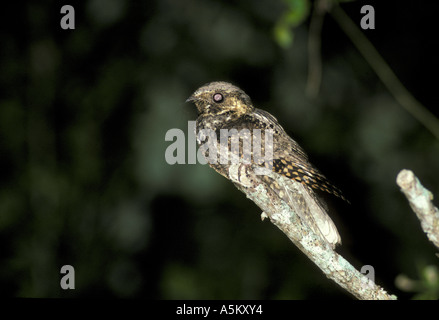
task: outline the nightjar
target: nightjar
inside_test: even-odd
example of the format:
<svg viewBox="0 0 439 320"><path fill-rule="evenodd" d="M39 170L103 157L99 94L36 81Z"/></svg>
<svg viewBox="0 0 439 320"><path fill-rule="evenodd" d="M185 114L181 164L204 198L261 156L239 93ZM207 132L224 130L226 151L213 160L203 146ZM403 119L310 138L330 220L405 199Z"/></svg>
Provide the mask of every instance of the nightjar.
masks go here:
<svg viewBox="0 0 439 320"><path fill-rule="evenodd" d="M298 206L296 198L291 195L298 188L292 188L292 184L299 183L304 186L303 190L318 204L319 210L309 211L300 218L317 234L319 234L333 247L342 242L336 227L332 220L327 214L321 201L314 191L318 190L329 193L346 200L339 189L332 185L323 174L310 163L306 154L303 150L284 130L273 115L263 110L254 107L249 96L241 89L227 82L212 82L201 87L192 94L185 102L194 102L198 112L198 117L196 121L196 133L198 142L207 161L212 168L236 184L248 183L244 177L234 175L236 168L232 165L239 163L245 166L245 171L237 170L244 173L251 169L253 179L258 179L258 183L262 183L278 197L288 204L294 210ZM261 168L266 168L275 174L263 175L263 170L257 171ZM260 155L256 156L255 150L260 144Z"/></svg>

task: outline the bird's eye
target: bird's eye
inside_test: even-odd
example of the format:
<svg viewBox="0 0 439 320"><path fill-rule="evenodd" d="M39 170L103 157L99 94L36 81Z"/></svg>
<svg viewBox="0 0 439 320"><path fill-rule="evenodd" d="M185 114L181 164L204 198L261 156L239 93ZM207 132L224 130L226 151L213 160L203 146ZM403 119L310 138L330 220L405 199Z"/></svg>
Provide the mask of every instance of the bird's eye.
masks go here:
<svg viewBox="0 0 439 320"><path fill-rule="evenodd" d="M217 103L219 103L223 101L224 99L223 95L220 93L215 93L213 96L213 101Z"/></svg>

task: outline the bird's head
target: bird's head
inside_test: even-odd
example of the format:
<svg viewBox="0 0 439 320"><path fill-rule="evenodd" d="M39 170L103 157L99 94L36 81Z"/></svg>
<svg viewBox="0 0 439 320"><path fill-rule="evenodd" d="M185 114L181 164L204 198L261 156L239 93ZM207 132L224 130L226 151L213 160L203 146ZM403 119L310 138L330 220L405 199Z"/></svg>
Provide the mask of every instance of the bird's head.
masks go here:
<svg viewBox="0 0 439 320"><path fill-rule="evenodd" d="M226 114L234 117L238 117L254 110L252 103L248 95L238 87L226 82L211 82L201 87L192 94L186 101L195 103L199 115L210 115L217 116Z"/></svg>

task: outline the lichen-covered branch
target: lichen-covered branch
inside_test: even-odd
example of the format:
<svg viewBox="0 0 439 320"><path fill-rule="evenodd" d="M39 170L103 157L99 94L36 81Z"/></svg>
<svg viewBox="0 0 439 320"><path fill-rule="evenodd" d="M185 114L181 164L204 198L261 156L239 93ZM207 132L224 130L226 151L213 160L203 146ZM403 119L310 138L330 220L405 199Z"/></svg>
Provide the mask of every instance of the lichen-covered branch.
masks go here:
<svg viewBox="0 0 439 320"><path fill-rule="evenodd" d="M377 285L357 270L346 260L332 249L331 245L320 236L313 232L311 228L302 221L299 214L295 212L284 202L278 197L272 195L264 185L256 182L253 186L235 183L235 185L263 210L263 217L268 217L272 223L276 226L305 254L323 271L328 278L334 281L358 299L371 300L385 300L396 299L396 297L388 294L385 290ZM303 193L303 185L298 182L294 184L296 190L295 195L300 198ZM305 209L309 210L311 206L309 206Z"/></svg>
<svg viewBox="0 0 439 320"><path fill-rule="evenodd" d="M421 223L422 230L427 234L428 239L439 249L439 210L432 204L433 196L430 191L423 187L419 180L412 171L404 169L397 175L397 183L408 200L411 207L417 216Z"/></svg>

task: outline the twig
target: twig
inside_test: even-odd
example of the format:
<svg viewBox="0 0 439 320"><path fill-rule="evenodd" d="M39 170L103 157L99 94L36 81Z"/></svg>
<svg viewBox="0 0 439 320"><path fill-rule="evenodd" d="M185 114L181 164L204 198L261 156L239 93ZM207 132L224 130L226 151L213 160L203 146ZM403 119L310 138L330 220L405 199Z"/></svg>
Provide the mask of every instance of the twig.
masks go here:
<svg viewBox="0 0 439 320"><path fill-rule="evenodd" d="M408 91L368 39L359 29L358 27L338 5L334 5L330 12L332 16L373 69L383 83L398 102L402 106L439 140L439 120L426 108Z"/></svg>
<svg viewBox="0 0 439 320"><path fill-rule="evenodd" d="M428 239L439 249L439 210L432 203L433 196L431 192L422 186L419 180L412 171L404 169L400 171L397 177L397 183L408 200L411 207L417 216L421 223L422 230L427 234Z"/></svg>
<svg viewBox="0 0 439 320"><path fill-rule="evenodd" d="M320 0L315 2L310 24L308 42L308 76L306 90L307 95L312 98L316 97L320 89L322 73L321 50L321 32L323 24L324 16L327 10L326 5L326 0Z"/></svg>
<svg viewBox="0 0 439 320"><path fill-rule="evenodd" d="M300 215L304 216L305 212L299 214L295 212L283 201L278 197L273 196L258 179L251 179L255 184L251 186L247 186L240 181L235 182L236 187L246 194L246 196L259 206L263 211L262 217L269 217L272 223L278 227L289 239L323 271L328 278L334 281L357 298L365 300L393 300L397 297L388 294L385 290L377 285L372 281L358 271L346 260L340 255L334 251L329 243L313 232L311 228L301 220ZM294 193L298 201L305 202L304 197L300 198L303 193L303 185L296 181L293 188L297 188ZM305 205L299 206L304 210L310 210L311 206L306 202ZM268 176L276 180L274 173L267 173Z"/></svg>

